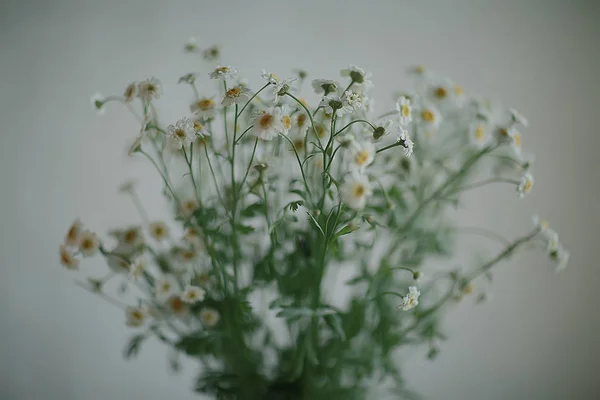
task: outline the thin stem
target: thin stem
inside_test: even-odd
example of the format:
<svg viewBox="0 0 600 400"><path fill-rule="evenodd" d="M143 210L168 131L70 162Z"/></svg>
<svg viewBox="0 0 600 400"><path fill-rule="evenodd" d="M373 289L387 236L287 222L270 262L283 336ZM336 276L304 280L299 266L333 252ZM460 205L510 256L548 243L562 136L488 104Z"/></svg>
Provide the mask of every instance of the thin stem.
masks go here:
<svg viewBox="0 0 600 400"><path fill-rule="evenodd" d="M144 151L140 149L139 152L144 155L150 160L157 170L161 176L165 184L166 185L177 204L180 205L180 203L177 196L174 192L169 183L166 177L161 170L154 160L149 154Z"/></svg>
<svg viewBox="0 0 600 400"><path fill-rule="evenodd" d="M498 178L491 178L486 180L474 183L457 188L446 194L446 196L452 195L472 189L484 186L491 183L508 183L517 185L520 183L517 181L512 179Z"/></svg>
<svg viewBox="0 0 600 400"><path fill-rule="evenodd" d="M231 185L232 199L231 222L232 235L233 255L234 285L234 288L237 292L238 278L238 259L239 247L237 237L237 230L235 225L235 221L237 208L237 194L235 176L235 166L236 144L238 114L238 106L236 103L235 107L234 128L231 152Z"/></svg>
<svg viewBox="0 0 600 400"><path fill-rule="evenodd" d="M312 195L309 186L308 186L304 170L299 156L295 146L291 140L286 136L282 134L279 134L288 141L291 145L296 157L301 173L306 191L309 196L309 198L313 196Z"/></svg>
<svg viewBox="0 0 600 400"><path fill-rule="evenodd" d="M208 150L206 146L204 146L205 153L206 157L213 179L218 197L222 204L225 208L226 210L226 204L224 201L219 189L219 185L211 163L210 158L208 154Z"/></svg>
<svg viewBox="0 0 600 400"><path fill-rule="evenodd" d="M250 125L240 136L236 141L234 141L235 144L239 143L239 141L243 138L246 133L252 129L254 125Z"/></svg>
<svg viewBox="0 0 600 400"><path fill-rule="evenodd" d="M392 148L399 146L403 146L403 142L404 141L400 140L394 143L377 150L376 153L379 153L389 149Z"/></svg>
<svg viewBox="0 0 600 400"><path fill-rule="evenodd" d="M242 190L248 176L250 170L252 166L252 163L254 159L257 146L259 138L256 138L255 141L251 156L247 169L243 178L239 186L240 194Z"/></svg>
<svg viewBox="0 0 600 400"><path fill-rule="evenodd" d="M287 95L296 101L305 111L309 117L313 131L314 134L317 139L322 148L322 144L319 137L317 132L316 129L314 121L313 116L308 109L298 98L291 94L286 92L286 96ZM316 109L315 112L316 114Z"/></svg>
<svg viewBox="0 0 600 400"><path fill-rule="evenodd" d="M129 193L133 203L141 218L145 225L149 226L150 222L148 215L144 209L140 199L139 198L139 197L135 191L134 191L129 192Z"/></svg>
<svg viewBox="0 0 600 400"><path fill-rule="evenodd" d="M376 129L374 125L369 122L365 120L359 119L360 120L356 120L352 121L336 132L334 136L337 136L352 125L356 123L362 122L367 124L374 130Z"/></svg>
<svg viewBox="0 0 600 400"><path fill-rule="evenodd" d="M484 228L474 227L459 227L455 229L459 233L474 234L494 240L498 241L508 246L511 242L509 240L493 231Z"/></svg>
<svg viewBox="0 0 600 400"><path fill-rule="evenodd" d="M192 165L193 159L192 160L193 154L193 142L190 146L190 156L188 159L187 153L184 146L183 148L182 148L185 160L188 166L189 171L190 175L190 178L194 187L195 196L197 200L199 205L202 205L202 203L199 192L197 184L195 179L194 176Z"/></svg>
<svg viewBox="0 0 600 400"><path fill-rule="evenodd" d="M239 112L238 114L236 111L236 116L239 117L250 103L255 97L267 87L272 83L267 82L269 83L266 84L253 95L245 104Z"/></svg>

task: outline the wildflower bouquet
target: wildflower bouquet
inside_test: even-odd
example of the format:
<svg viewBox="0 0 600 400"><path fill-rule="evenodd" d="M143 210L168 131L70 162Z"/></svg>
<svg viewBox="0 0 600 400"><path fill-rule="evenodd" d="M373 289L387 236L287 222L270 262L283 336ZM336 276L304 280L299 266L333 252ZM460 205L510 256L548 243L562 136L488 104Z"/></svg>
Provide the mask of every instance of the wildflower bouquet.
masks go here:
<svg viewBox="0 0 600 400"><path fill-rule="evenodd" d="M450 258L459 229L447 214L459 204L461 193L495 182L506 184L521 198L532 190L531 157L522 151L520 128L528 123L519 113L466 95L460 87L421 68L413 68L414 90L399 94L395 109L377 115L373 107L371 74L355 65L341 70L340 80L320 79L309 81L304 70L285 80L263 70L261 85L255 88L239 77L235 67L216 64L220 55L217 47L201 51L193 41L185 49L213 64L209 74L189 73L178 80L189 87L194 98L181 119L163 124L156 107L163 88L156 78L129 84L122 96L94 97L92 106L101 112L109 102L123 103L140 122L140 132L128 151L131 156L146 158L156 171L175 219L168 223L154 220L146 213L131 181L120 186L138 208L142 224L115 229L103 240L76 221L69 230L59 253L65 268L78 270L80 259L99 254L106 259L110 272L105 278L89 278L81 285L124 310L126 325L136 332L124 349L126 358L137 354L145 340L154 336L172 349L171 366L177 370L181 353L199 361L200 371L194 389L221 399L365 399L376 378L398 393L408 393L401 376L396 351L404 346L427 345L432 359L443 337L439 319L450 303L473 291L472 281L489 279L493 267L523 248L541 247L561 270L570 257L546 222L536 220L532 229L511 242L484 228L473 231L502 242L502 249L480 265L423 274L422 263L434 257ZM311 105L302 96L318 94L319 101Z"/></svg>

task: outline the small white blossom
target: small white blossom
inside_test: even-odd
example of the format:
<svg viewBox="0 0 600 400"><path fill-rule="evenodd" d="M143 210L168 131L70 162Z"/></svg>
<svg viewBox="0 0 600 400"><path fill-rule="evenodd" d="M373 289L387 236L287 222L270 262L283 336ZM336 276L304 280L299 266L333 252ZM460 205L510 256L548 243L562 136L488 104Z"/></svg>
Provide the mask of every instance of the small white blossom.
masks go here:
<svg viewBox="0 0 600 400"><path fill-rule="evenodd" d="M156 300L160 302L164 302L177 292L177 284L172 276L166 275L168 276L163 276L155 280L155 296Z"/></svg>
<svg viewBox="0 0 600 400"><path fill-rule="evenodd" d="M293 116L292 121L292 131L301 135L305 135L307 131L311 126L311 122L309 117L304 110L296 112Z"/></svg>
<svg viewBox="0 0 600 400"><path fill-rule="evenodd" d="M181 300L187 303L192 304L203 301L206 295L206 291L200 287L189 285L184 290L181 294Z"/></svg>
<svg viewBox="0 0 600 400"><path fill-rule="evenodd" d="M214 327L218 322L220 318L219 313L215 310L211 308L205 308L201 310L200 315L200 319L203 325L207 327Z"/></svg>
<svg viewBox="0 0 600 400"><path fill-rule="evenodd" d="M74 255L70 249L65 245L61 245L59 249L60 259L61 264L68 269L78 269L79 265L79 261Z"/></svg>
<svg viewBox="0 0 600 400"><path fill-rule="evenodd" d="M84 231L79 237L79 250L81 254L85 257L89 257L94 255L98 252L100 244L98 239L96 235L89 231Z"/></svg>
<svg viewBox="0 0 600 400"><path fill-rule="evenodd" d="M193 122L189 118L185 117L177 121L175 125L169 125L167 128L167 143L168 147L172 150L181 150L183 146L184 148L187 147L195 140L196 131Z"/></svg>
<svg viewBox="0 0 600 400"><path fill-rule="evenodd" d="M556 272L560 272L564 270L567 266L569 262L570 258L570 253L561 246L558 246L556 249L550 252L550 257L556 264Z"/></svg>
<svg viewBox="0 0 600 400"><path fill-rule="evenodd" d="M409 124L412 120L412 113L411 100L404 96L401 96L396 103L396 109L399 113L400 124L405 126Z"/></svg>
<svg viewBox="0 0 600 400"><path fill-rule="evenodd" d="M286 135L289 133L292 127L292 118L290 115L290 111L288 107L284 104L281 108L281 115L280 119L283 130L282 133Z"/></svg>
<svg viewBox="0 0 600 400"><path fill-rule="evenodd" d="M73 247L77 247L79 243L79 239L82 232L83 224L78 218L72 224L66 234L64 242L66 246Z"/></svg>
<svg viewBox="0 0 600 400"><path fill-rule="evenodd" d="M117 239L119 243L119 247L122 252L128 253L135 250L139 247L144 244L144 238L141 226L132 226L122 230L114 230L108 233Z"/></svg>
<svg viewBox="0 0 600 400"><path fill-rule="evenodd" d="M272 107L261 111L263 112L258 113L254 121L252 132L255 136L263 140L271 140L279 134L284 132L284 127L281 120L282 116L281 109L278 107Z"/></svg>
<svg viewBox="0 0 600 400"><path fill-rule="evenodd" d="M408 311L416 307L419 303L418 298L419 300L420 292L415 286L409 286L409 292L403 297L401 305L397 307L404 311Z"/></svg>
<svg viewBox="0 0 600 400"><path fill-rule="evenodd" d="M357 110L363 107L363 96L360 94L351 90L349 90L344 93L344 99L347 104L354 110Z"/></svg>
<svg viewBox="0 0 600 400"><path fill-rule="evenodd" d="M216 103L214 99L205 97L202 97L190 105L191 112L198 116L201 120L206 120L214 118L216 110Z"/></svg>
<svg viewBox="0 0 600 400"><path fill-rule="evenodd" d="M252 96L252 91L245 87L240 86L236 86L228 90L225 95L221 103L222 105L226 106L230 106L234 104L243 104L247 102Z"/></svg>
<svg viewBox="0 0 600 400"><path fill-rule="evenodd" d="M330 114L337 113L338 116L341 116L345 114L349 114L353 112L353 108L349 105L346 98L335 95L330 94L323 97L320 103L319 107L324 109L325 113Z"/></svg>
<svg viewBox="0 0 600 400"><path fill-rule="evenodd" d="M351 208L357 211L365 207L367 198L372 194L372 190L367 176L359 173L352 173L346 177L346 178L340 189L341 200Z"/></svg>
<svg viewBox="0 0 600 400"><path fill-rule="evenodd" d="M509 109L509 113L511 114L511 118L513 122L521 125L525 127L529 126L528 125L528 121L526 117L525 117L516 110L514 109Z"/></svg>
<svg viewBox="0 0 600 400"><path fill-rule="evenodd" d="M185 217L189 217L194 214L195 211L199 208L199 204L195 198L189 198L187 199L183 199L181 202L180 207L180 211L181 215Z"/></svg>
<svg viewBox="0 0 600 400"><path fill-rule="evenodd" d="M295 78L290 78L274 83L272 89L272 103L276 105L279 101L279 98L283 96L291 90L291 83L297 79Z"/></svg>
<svg viewBox="0 0 600 400"><path fill-rule="evenodd" d="M356 85L359 85L368 88L372 86L372 82L370 81L371 73L361 68L354 65L349 65L349 67L340 71L341 76L346 77L350 77L351 81Z"/></svg>
<svg viewBox="0 0 600 400"><path fill-rule="evenodd" d="M264 69L262 69L261 72L261 77L267 81L272 84L277 84L279 81L279 79L277 75L268 71Z"/></svg>
<svg viewBox="0 0 600 400"><path fill-rule="evenodd" d="M106 99L101 94L97 93L96 93L91 97L90 101L93 110L99 115L103 115L105 112L105 107Z"/></svg>
<svg viewBox="0 0 600 400"><path fill-rule="evenodd" d="M238 73L237 69L231 66L223 66L219 65L214 71L209 74L210 78L213 79L230 79L234 78L237 74Z"/></svg>
<svg viewBox="0 0 600 400"><path fill-rule="evenodd" d="M147 259L143 256L137 256L132 262L130 266L130 276L132 279L136 279L142 276L143 273L148 263Z"/></svg>
<svg viewBox="0 0 600 400"><path fill-rule="evenodd" d="M167 225L163 222L157 221L158 222L154 222L150 223L148 228L150 233L151 237L158 241L161 241L165 239L169 236L169 230Z"/></svg>
<svg viewBox="0 0 600 400"><path fill-rule="evenodd" d="M331 93L335 93L339 87L339 83L335 81L326 79L316 79L312 81L312 86L315 92L314 93L327 95Z"/></svg>
<svg viewBox="0 0 600 400"><path fill-rule="evenodd" d="M138 84L137 82L133 82L128 85L124 91L123 97L125 102L130 103L135 98L137 94Z"/></svg>
<svg viewBox="0 0 600 400"><path fill-rule="evenodd" d="M437 109L429 105L425 105L418 114L418 120L421 125L425 128L426 135L430 135L436 130L439 125L441 121L441 116Z"/></svg>
<svg viewBox="0 0 600 400"><path fill-rule="evenodd" d="M478 120L472 124L469 130L469 142L477 148L481 149L489 144L490 136L489 127L483 120Z"/></svg>
<svg viewBox="0 0 600 400"><path fill-rule="evenodd" d="M137 92L139 97L144 101L148 102L154 99L158 99L162 93L162 89L161 84L159 80L154 77L143 81L138 84Z"/></svg>
<svg viewBox="0 0 600 400"><path fill-rule="evenodd" d="M413 152L414 144L410 137L408 133L408 131L401 127L398 127L399 135L397 140L402 143L402 145L405 149L405 154L406 158L411 156Z"/></svg>
<svg viewBox="0 0 600 400"><path fill-rule="evenodd" d="M362 171L368 166L373 163L375 155L375 149L374 145L370 142L360 142L354 141L352 145L351 152L351 157L349 161L350 170L355 170Z"/></svg>
<svg viewBox="0 0 600 400"><path fill-rule="evenodd" d="M197 42L196 38L192 36L193 37L189 37L188 40L185 45L184 48L185 51L190 53L194 52L198 52L200 49L197 44Z"/></svg>
<svg viewBox="0 0 600 400"><path fill-rule="evenodd" d="M531 191L534 181L533 177L530 172L525 172L521 178L520 182L517 187L517 192L520 198L522 198L526 196Z"/></svg>
<svg viewBox="0 0 600 400"><path fill-rule="evenodd" d="M144 309L140 307L127 307L126 311L126 325L132 327L139 327L143 325L146 319L146 313Z"/></svg>

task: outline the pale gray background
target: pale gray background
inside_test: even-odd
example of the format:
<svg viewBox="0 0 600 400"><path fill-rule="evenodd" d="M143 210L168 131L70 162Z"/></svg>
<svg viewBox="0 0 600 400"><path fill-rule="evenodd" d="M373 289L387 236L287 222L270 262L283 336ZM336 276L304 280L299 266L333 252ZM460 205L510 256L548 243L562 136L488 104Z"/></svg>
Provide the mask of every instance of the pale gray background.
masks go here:
<svg viewBox="0 0 600 400"><path fill-rule="evenodd" d="M510 237L530 229L529 215L538 212L548 217L574 255L569 269L559 276L542 254L525 253L497 269L493 301L476 307L468 300L447 317L448 340L437 362L424 360L425 348L409 351L404 362L409 383L430 399L600 399L600 356L598 296L599 180L598 83L600 6L595 1L338 1L334 2L238 1L7 1L0 1L0 222L0 288L0 399L136 399L195 398L190 391L195 367L187 364L183 376L169 376L165 361L166 349L152 340L138 359L125 363L120 357L128 332L122 313L72 284L74 275L59 267L57 249L67 227L76 215L100 233L112 226L137 221L132 207L114 188L126 177L139 177L151 214L161 216L155 175L143 162L126 158L125 149L136 133L136 123L118 106L109 107L105 117L96 117L87 102L92 92L119 93L129 81L154 75L162 79L167 93L159 103L168 121L185 113L189 91L174 84L178 76L193 69L196 61L182 53L182 43L193 34L201 45L222 44L225 59L257 83L260 68L267 67L284 75L295 66L306 68L316 76L335 77L339 68L353 62L372 71L380 107L389 100L391 91L408 85L403 69L414 63L424 63L464 84L465 90L489 95L521 110L532 122L525 134L524 146L537 154L535 166L536 185L531 196L519 202L513 191L501 185L468 197L469 209L464 212L464 224L493 227ZM490 243L466 238L461 245L467 260L474 243L492 251ZM83 270L100 271L102 262L98 259L84 263Z"/></svg>

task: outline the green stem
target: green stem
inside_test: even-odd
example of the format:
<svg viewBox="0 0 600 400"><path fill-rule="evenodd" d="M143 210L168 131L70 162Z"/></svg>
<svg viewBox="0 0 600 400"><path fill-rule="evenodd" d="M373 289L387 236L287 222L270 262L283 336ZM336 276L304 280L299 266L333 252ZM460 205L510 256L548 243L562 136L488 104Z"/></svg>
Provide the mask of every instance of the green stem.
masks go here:
<svg viewBox="0 0 600 400"><path fill-rule="evenodd" d="M354 120L347 124L342 128L338 131L336 132L334 136L337 136L352 125L360 122L367 124L374 130L377 128L369 122L365 120L360 119L358 120Z"/></svg>
<svg viewBox="0 0 600 400"><path fill-rule="evenodd" d="M236 111L236 116L239 117L250 103L257 95L270 85L270 83L267 83L251 97L250 98L245 104L239 112L238 114Z"/></svg>
<svg viewBox="0 0 600 400"><path fill-rule="evenodd" d="M179 207L181 203L171 187L168 181L168 180L154 160L149 154L144 151L140 149L139 152L145 156L150 160L157 170L161 176L165 184L169 190L178 207Z"/></svg>
<svg viewBox="0 0 600 400"><path fill-rule="evenodd" d="M195 196L197 200L199 205L202 205L202 203L197 185L194 175L192 166L193 158L192 160L193 154L193 142L190 146L190 155L189 160L187 154L187 153L184 147L182 148L185 160L188 166L189 171L191 180L194 188Z"/></svg>
<svg viewBox="0 0 600 400"><path fill-rule="evenodd" d="M474 183L457 188L453 190L449 193L445 194L445 196L450 196L462 192L472 189L484 186L491 183L508 183L516 185L520 183L517 181L512 179L498 178L491 178L486 180L479 182Z"/></svg>

